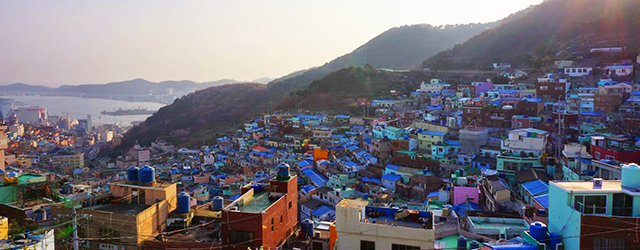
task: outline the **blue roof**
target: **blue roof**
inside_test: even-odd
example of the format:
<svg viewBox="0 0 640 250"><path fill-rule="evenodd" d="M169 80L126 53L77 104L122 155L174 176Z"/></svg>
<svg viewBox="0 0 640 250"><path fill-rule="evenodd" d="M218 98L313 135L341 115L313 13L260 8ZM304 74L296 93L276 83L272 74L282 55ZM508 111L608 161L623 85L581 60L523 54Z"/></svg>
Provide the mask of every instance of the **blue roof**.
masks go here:
<svg viewBox="0 0 640 250"><path fill-rule="evenodd" d="M307 185L305 186L301 189L307 193L309 193L311 191L316 189L318 187L311 185Z"/></svg>
<svg viewBox="0 0 640 250"><path fill-rule="evenodd" d="M435 191L430 193L425 197L429 198L427 197L439 197L439 191Z"/></svg>
<svg viewBox="0 0 640 250"><path fill-rule="evenodd" d="M521 92L518 90L507 90L499 89L501 90L496 90L496 92L503 94L511 94Z"/></svg>
<svg viewBox="0 0 640 250"><path fill-rule="evenodd" d="M581 115L592 116L601 116L602 114L602 112L596 112L584 111L580 113Z"/></svg>
<svg viewBox="0 0 640 250"><path fill-rule="evenodd" d="M400 166L391 164L387 164L385 167L390 169L397 170L401 167Z"/></svg>
<svg viewBox="0 0 640 250"><path fill-rule="evenodd" d="M453 146L461 146L461 142L460 141L452 140L446 140L445 143L446 143Z"/></svg>
<svg viewBox="0 0 640 250"><path fill-rule="evenodd" d="M539 180L534 180L532 181L526 182L521 184L524 189L528 191L531 195L536 195L544 193L549 191L549 187L548 184L543 181Z"/></svg>
<svg viewBox="0 0 640 250"><path fill-rule="evenodd" d="M630 95L640 95L640 91L634 91L630 93L632 94Z"/></svg>
<svg viewBox="0 0 640 250"><path fill-rule="evenodd" d="M316 217L320 217L325 214L332 212L336 213L335 212L335 209L332 207L325 205L323 205L319 207L311 212L312 215Z"/></svg>
<svg viewBox="0 0 640 250"><path fill-rule="evenodd" d="M544 195L540 195L533 198L539 203L545 208L548 208L548 194L542 194Z"/></svg>
<svg viewBox="0 0 640 250"><path fill-rule="evenodd" d="M383 175L382 178L384 180L386 180L394 182L398 181L398 180L403 177L402 176L395 174L385 174L387 175Z"/></svg>
<svg viewBox="0 0 640 250"><path fill-rule="evenodd" d="M353 151L359 149L357 146L351 146L347 148L348 150Z"/></svg>
<svg viewBox="0 0 640 250"><path fill-rule="evenodd" d="M524 243L518 243L516 244L484 244L484 246L491 248L489 249L504 250L540 250L535 246Z"/></svg>
<svg viewBox="0 0 640 250"><path fill-rule="evenodd" d="M364 177L362 179L363 182L368 182L370 181L376 183L380 183L381 181L381 179L376 178L372 178Z"/></svg>
<svg viewBox="0 0 640 250"><path fill-rule="evenodd" d="M354 162L350 161L348 161L343 164L350 167L354 167L359 165L358 164Z"/></svg>
<svg viewBox="0 0 640 250"><path fill-rule="evenodd" d="M427 131L423 131L419 133L424 134L438 136L444 136L448 133L443 132Z"/></svg>
<svg viewBox="0 0 640 250"><path fill-rule="evenodd" d="M364 126L352 126L351 129L361 130L364 129Z"/></svg>
<svg viewBox="0 0 640 250"><path fill-rule="evenodd" d="M301 168L307 166L312 165L312 162L308 161L309 160L305 160L303 161L297 162L297 165Z"/></svg>
<svg viewBox="0 0 640 250"><path fill-rule="evenodd" d="M339 119L343 119L351 117L348 115L335 115L335 118Z"/></svg>
<svg viewBox="0 0 640 250"><path fill-rule="evenodd" d="M459 216L463 216L467 210L467 203L465 202L463 202L453 207L453 209ZM481 206L476 203L472 202L468 202L468 209L470 211L483 211L483 210L482 206Z"/></svg>
<svg viewBox="0 0 640 250"><path fill-rule="evenodd" d="M304 174L310 178L311 182L312 182L317 186L324 186L328 180L327 178L321 175L314 170L309 168L301 171Z"/></svg>
<svg viewBox="0 0 640 250"><path fill-rule="evenodd" d="M587 164L591 165L592 163L593 162L589 159L586 159L580 158L580 161L586 164Z"/></svg>
<svg viewBox="0 0 640 250"><path fill-rule="evenodd" d="M345 138L345 135L332 135L332 138Z"/></svg>
<svg viewBox="0 0 640 250"><path fill-rule="evenodd" d="M365 140L364 138L363 143L368 144L372 144L372 139L370 138L366 139Z"/></svg>

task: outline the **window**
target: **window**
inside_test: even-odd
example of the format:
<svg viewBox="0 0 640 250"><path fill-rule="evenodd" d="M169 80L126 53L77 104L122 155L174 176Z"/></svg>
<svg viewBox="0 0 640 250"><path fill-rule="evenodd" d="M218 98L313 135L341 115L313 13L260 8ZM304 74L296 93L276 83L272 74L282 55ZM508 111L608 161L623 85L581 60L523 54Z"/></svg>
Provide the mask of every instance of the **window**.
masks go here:
<svg viewBox="0 0 640 250"><path fill-rule="evenodd" d="M238 243L252 241L254 238L254 234L253 232L235 231L230 231L229 234L229 242L234 243Z"/></svg>
<svg viewBox="0 0 640 250"><path fill-rule="evenodd" d="M608 155L606 157L607 160L614 160L616 159L612 156Z"/></svg>
<svg viewBox="0 0 640 250"><path fill-rule="evenodd" d="M375 242L370 241L366 241L362 240L361 239L360 250L375 250Z"/></svg>
<svg viewBox="0 0 640 250"><path fill-rule="evenodd" d="M563 87L555 87L555 90L563 90Z"/></svg>
<svg viewBox="0 0 640 250"><path fill-rule="evenodd" d="M271 219L271 224L274 224L274 218Z"/></svg>
<svg viewBox="0 0 640 250"><path fill-rule="evenodd" d="M593 247L594 250L619 250L626 249L625 243L625 239L611 238L594 238Z"/></svg>
<svg viewBox="0 0 640 250"><path fill-rule="evenodd" d="M613 210L612 212L614 216L632 216L633 204L633 197L624 193L615 193L617 194L613 194Z"/></svg>
<svg viewBox="0 0 640 250"><path fill-rule="evenodd" d="M480 114L481 112L481 110L476 110L476 114Z"/></svg>
<svg viewBox="0 0 640 250"><path fill-rule="evenodd" d="M271 229L272 233L274 230L274 226L272 224Z"/></svg>
<svg viewBox="0 0 640 250"><path fill-rule="evenodd" d="M540 86L540 90L547 90L548 88L548 86Z"/></svg>
<svg viewBox="0 0 640 250"><path fill-rule="evenodd" d="M471 109L467 109L467 113L471 113Z"/></svg>
<svg viewBox="0 0 640 250"><path fill-rule="evenodd" d="M281 214L280 219L280 223L283 223L283 217Z"/></svg>
<svg viewBox="0 0 640 250"><path fill-rule="evenodd" d="M289 201L288 206L289 209L293 208L292 207L292 203L293 202Z"/></svg>
<svg viewBox="0 0 640 250"><path fill-rule="evenodd" d="M596 152L595 154L595 158L598 159L600 159L600 152Z"/></svg>
<svg viewBox="0 0 640 250"><path fill-rule="evenodd" d="M606 213L606 195L574 195L574 208L579 211L585 214L602 214Z"/></svg>
<svg viewBox="0 0 640 250"><path fill-rule="evenodd" d="M392 250L420 250L420 247L404 245L396 244L392 244Z"/></svg>

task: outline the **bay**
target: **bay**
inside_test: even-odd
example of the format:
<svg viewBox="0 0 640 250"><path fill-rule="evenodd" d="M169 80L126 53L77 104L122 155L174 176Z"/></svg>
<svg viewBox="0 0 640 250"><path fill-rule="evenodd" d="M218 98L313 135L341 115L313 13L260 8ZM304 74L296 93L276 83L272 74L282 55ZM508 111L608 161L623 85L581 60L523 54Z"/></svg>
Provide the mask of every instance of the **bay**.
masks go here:
<svg viewBox="0 0 640 250"><path fill-rule="evenodd" d="M125 109L138 108L144 108L155 111L166 105L161 103L145 102L133 102L107 99L89 98L61 96L0 96L5 99L11 99L25 105L20 105L16 104L16 108L39 106L46 109L49 115L58 116L68 116L73 119L86 119L87 115L91 115L94 126L101 124L117 124L123 126L130 126L132 122L143 121L151 115L136 115L114 116L104 115L100 113L103 111L113 111L119 108Z"/></svg>

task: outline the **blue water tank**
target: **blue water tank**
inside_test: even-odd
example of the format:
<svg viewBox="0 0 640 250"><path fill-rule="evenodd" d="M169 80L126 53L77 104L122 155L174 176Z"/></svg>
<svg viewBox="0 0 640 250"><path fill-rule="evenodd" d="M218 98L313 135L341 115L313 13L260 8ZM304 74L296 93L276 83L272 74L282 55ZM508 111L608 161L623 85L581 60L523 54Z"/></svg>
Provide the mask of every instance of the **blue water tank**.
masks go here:
<svg viewBox="0 0 640 250"><path fill-rule="evenodd" d="M12 178L17 177L19 176L17 172L13 171L10 171L8 174L8 178Z"/></svg>
<svg viewBox="0 0 640 250"><path fill-rule="evenodd" d="M469 249L473 250L481 248L480 247L480 243L476 241L472 241L471 243L470 241L469 248Z"/></svg>
<svg viewBox="0 0 640 250"><path fill-rule="evenodd" d="M177 212L182 214L187 213L190 211L190 196L189 194L185 192L182 192L178 194L177 199Z"/></svg>
<svg viewBox="0 0 640 250"><path fill-rule="evenodd" d="M460 236L457 240L457 249L467 249L467 240L464 236Z"/></svg>
<svg viewBox="0 0 640 250"><path fill-rule="evenodd" d="M553 232L549 234L549 244L551 249L556 249L556 247L561 241L562 237L563 236L558 233L553 233Z"/></svg>
<svg viewBox="0 0 640 250"><path fill-rule="evenodd" d="M313 237L314 229L314 225L313 221L309 220L310 219L305 219L301 224L301 231L304 232L306 238L307 237Z"/></svg>
<svg viewBox="0 0 640 250"><path fill-rule="evenodd" d="M219 211L223 209L223 205L224 199L222 197L218 196L217 196L213 198L212 205L212 210L217 211Z"/></svg>
<svg viewBox="0 0 640 250"><path fill-rule="evenodd" d="M137 182L138 180L139 168L137 167L129 167L127 171L127 182Z"/></svg>
<svg viewBox="0 0 640 250"><path fill-rule="evenodd" d="M258 183L253 183L252 185L251 183L251 188L254 189L254 193L258 193L262 191L263 189L263 188L262 184Z"/></svg>
<svg viewBox="0 0 640 250"><path fill-rule="evenodd" d="M155 180L155 170L153 167L147 166L143 166L139 171L138 177L138 181L140 185L152 185Z"/></svg>
<svg viewBox="0 0 640 250"><path fill-rule="evenodd" d="M539 242L543 243L546 242L547 238L547 226L544 224L540 222L534 222L530 224L530 235Z"/></svg>
<svg viewBox="0 0 640 250"><path fill-rule="evenodd" d="M277 177L275 177L279 180L285 180L289 178L290 176L290 168L288 164L286 164L282 163L276 167L277 171Z"/></svg>

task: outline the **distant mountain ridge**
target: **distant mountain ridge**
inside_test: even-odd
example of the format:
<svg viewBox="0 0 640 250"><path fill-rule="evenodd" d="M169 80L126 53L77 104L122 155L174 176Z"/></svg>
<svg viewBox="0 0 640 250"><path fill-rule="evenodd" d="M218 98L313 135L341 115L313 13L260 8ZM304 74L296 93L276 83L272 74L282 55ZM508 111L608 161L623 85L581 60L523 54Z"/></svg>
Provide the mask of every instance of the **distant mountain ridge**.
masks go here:
<svg viewBox="0 0 640 250"><path fill-rule="evenodd" d="M393 28L377 36L350 53L337 58L321 66L295 72L260 86L244 84L239 84L210 88L195 92L163 108L144 122L127 133L119 149L130 147L136 140L146 145L160 136L181 146L188 146L214 140L216 136L232 131L246 119L267 113L278 107L287 107L286 101L293 92L306 90L314 80L319 80L337 70L335 77L342 79L352 79L351 75L378 71L374 68L407 69L419 66L422 60L442 50L449 48L487 29L497 26L499 22L485 24L450 25L446 26L416 25ZM313 87L322 88L321 86L331 86L331 77ZM330 99L321 99L332 93L309 96L321 101ZM360 82L345 87L347 91L360 86ZM379 74L380 83L386 79L386 74ZM384 85L369 90L377 93ZM365 71L354 66L362 67L368 64ZM242 92L241 96L229 94Z"/></svg>
<svg viewBox="0 0 640 250"><path fill-rule="evenodd" d="M6 85L0 85L0 93L32 93L50 95L80 95L101 96L105 97L123 95L148 95L153 93L158 94L166 93L169 88L175 91L186 91L190 90L194 91L222 85L238 83L238 81L230 79L225 79L214 81L199 83L187 80L177 81L171 81L153 82L140 78L130 80L100 84L64 85L55 88L37 85L30 85L22 83L17 83Z"/></svg>
<svg viewBox="0 0 640 250"><path fill-rule="evenodd" d="M552 60L559 59L571 59L585 55L590 47L627 47L627 52L633 55L640 51L640 14L640 2L636 0L619 0L613 1L591 0L547 0L513 18L509 18L499 26L471 38L467 41L452 48L441 52L429 58L423 62L423 67L428 67L434 69L486 69L491 68L492 63L508 63L517 68L524 67L535 68Z"/></svg>

